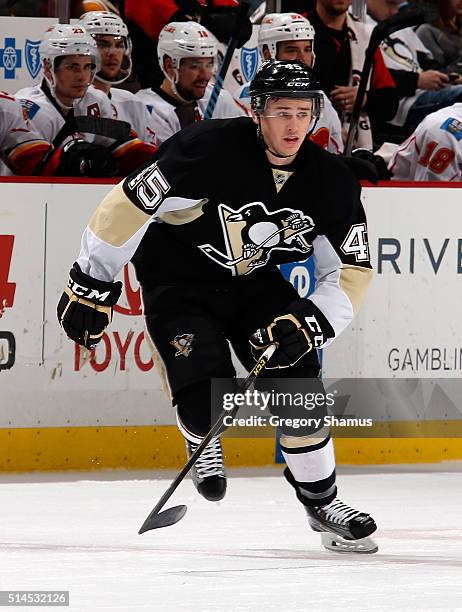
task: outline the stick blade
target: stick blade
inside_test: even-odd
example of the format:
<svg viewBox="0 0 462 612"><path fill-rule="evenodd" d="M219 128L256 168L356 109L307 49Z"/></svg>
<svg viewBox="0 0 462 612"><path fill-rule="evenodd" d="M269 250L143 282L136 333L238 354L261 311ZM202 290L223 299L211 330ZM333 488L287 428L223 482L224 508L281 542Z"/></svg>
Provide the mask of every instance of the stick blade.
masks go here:
<svg viewBox="0 0 462 612"><path fill-rule="evenodd" d="M141 527L138 533L141 534L147 531L172 525L180 521L186 513L187 509L186 505L180 505L168 509L162 512L151 515L150 514Z"/></svg>

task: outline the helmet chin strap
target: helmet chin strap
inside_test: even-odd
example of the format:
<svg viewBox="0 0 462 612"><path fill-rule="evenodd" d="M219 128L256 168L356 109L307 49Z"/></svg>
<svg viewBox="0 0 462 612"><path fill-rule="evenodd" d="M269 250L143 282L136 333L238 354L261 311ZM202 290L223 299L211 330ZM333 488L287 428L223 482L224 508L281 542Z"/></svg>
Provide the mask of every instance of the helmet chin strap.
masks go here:
<svg viewBox="0 0 462 612"><path fill-rule="evenodd" d="M265 151L267 151L277 158L283 159L291 157L293 157L293 154L289 155L282 155L275 152L271 150L265 141L262 135L261 126L261 121L260 116L258 116L257 137L262 147Z"/></svg>
<svg viewBox="0 0 462 612"><path fill-rule="evenodd" d="M172 78L167 75L166 76L167 78L170 82L172 90L174 94L181 102L186 103L191 102L186 99L179 93L177 85L179 80L179 74L177 69L174 69L174 77Z"/></svg>
<svg viewBox="0 0 462 612"><path fill-rule="evenodd" d="M56 82L53 74L53 80L51 80L46 77L45 78L48 84L51 94L59 106L64 109L69 110L73 109L80 102L82 98L74 99L72 105L70 106L64 103L58 95L56 89Z"/></svg>
<svg viewBox="0 0 462 612"><path fill-rule="evenodd" d="M282 155L277 153L273 151L267 146L266 145L266 150L274 156L281 159L290 158L294 156L294 154L288 155Z"/></svg>

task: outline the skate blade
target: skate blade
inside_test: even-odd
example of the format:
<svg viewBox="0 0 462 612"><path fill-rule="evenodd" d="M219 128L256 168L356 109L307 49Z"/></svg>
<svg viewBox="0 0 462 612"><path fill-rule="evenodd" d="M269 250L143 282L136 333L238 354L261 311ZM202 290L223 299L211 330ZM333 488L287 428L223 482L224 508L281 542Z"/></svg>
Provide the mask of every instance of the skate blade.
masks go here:
<svg viewBox="0 0 462 612"><path fill-rule="evenodd" d="M336 534L328 532L321 532L321 540L322 544L327 550L339 553L371 554L378 552L378 546L374 540L369 537L353 540L347 540Z"/></svg>

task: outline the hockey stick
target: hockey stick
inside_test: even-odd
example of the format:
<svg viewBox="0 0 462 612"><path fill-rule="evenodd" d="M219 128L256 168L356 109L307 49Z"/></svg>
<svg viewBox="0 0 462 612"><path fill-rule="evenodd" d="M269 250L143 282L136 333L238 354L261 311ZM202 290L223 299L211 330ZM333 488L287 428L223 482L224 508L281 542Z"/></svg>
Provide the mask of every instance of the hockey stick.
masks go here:
<svg viewBox="0 0 462 612"><path fill-rule="evenodd" d="M395 15L378 23L372 32L368 47L367 47L356 98L351 117L346 146L343 154L350 157L353 146L366 89L373 63L374 55L381 42L388 36L397 31L423 23L425 18L420 10L412 9L401 11Z"/></svg>
<svg viewBox="0 0 462 612"><path fill-rule="evenodd" d="M231 35L223 61L221 65L219 73L216 78L214 87L211 93L204 115L205 120L212 118L214 110L224 83L227 72L229 66L238 42L238 34L240 29L248 15L250 4L246 1L242 1L240 5L233 31Z"/></svg>
<svg viewBox="0 0 462 612"><path fill-rule="evenodd" d="M231 410L223 410L214 424L211 429L193 453L183 468L145 520L138 533L140 534L153 529L160 528L175 524L185 515L187 508L184 504L170 508L161 512L160 511L182 481L196 462L210 441L223 425L223 420L225 416L229 416L233 417L238 411L238 406L235 405ZM240 387L239 392L243 392L249 388L261 373L269 360L277 348L277 343L273 343L264 351L262 355Z"/></svg>
<svg viewBox="0 0 462 612"><path fill-rule="evenodd" d="M131 127L128 122L108 118L79 115L68 117L51 144L50 148L37 166L34 171L35 176L40 175L48 162L55 152L60 147L67 137L80 132L98 135L113 139L115 141L128 139Z"/></svg>

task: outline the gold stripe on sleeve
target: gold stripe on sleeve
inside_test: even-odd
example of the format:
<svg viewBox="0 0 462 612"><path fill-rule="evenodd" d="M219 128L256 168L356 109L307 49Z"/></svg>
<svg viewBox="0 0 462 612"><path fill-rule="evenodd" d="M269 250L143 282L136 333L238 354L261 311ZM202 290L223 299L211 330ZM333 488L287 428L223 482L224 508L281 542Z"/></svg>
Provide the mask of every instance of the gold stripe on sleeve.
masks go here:
<svg viewBox="0 0 462 612"><path fill-rule="evenodd" d="M348 265L343 265L340 274L340 286L351 302L355 316L357 314L363 301L369 285L372 279L373 273L373 269L358 266Z"/></svg>
<svg viewBox="0 0 462 612"><path fill-rule="evenodd" d="M150 219L151 216L137 208L128 198L125 194L122 187L122 183L118 183L102 201L92 216L89 223L89 227L94 234L103 241L112 246L119 247L123 245Z"/></svg>
<svg viewBox="0 0 462 612"><path fill-rule="evenodd" d="M159 218L164 222L171 225L181 225L193 222L194 221L204 214L202 208L208 201L207 197L189 208L180 209L159 214Z"/></svg>
<svg viewBox="0 0 462 612"><path fill-rule="evenodd" d="M324 427L312 434L304 436L296 437L281 433L280 441L281 445L287 448L300 448L312 446L319 444L324 441L328 437L329 433L329 427Z"/></svg>

